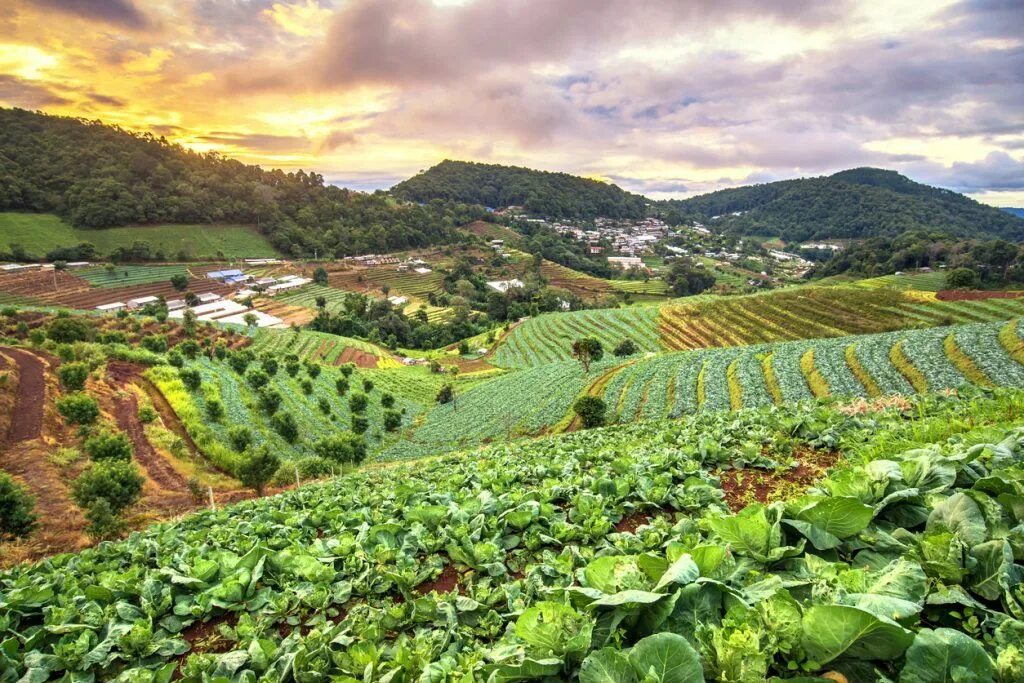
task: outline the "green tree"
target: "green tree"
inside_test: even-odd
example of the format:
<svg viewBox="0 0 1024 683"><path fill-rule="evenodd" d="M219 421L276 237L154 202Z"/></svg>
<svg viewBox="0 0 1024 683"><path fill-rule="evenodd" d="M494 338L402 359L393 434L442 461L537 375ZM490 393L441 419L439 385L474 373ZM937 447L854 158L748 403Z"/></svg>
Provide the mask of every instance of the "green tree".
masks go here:
<svg viewBox="0 0 1024 683"><path fill-rule="evenodd" d="M365 460L367 447L364 438L350 431L341 431L320 440L313 446L314 450L319 456L340 464L350 463L357 464Z"/></svg>
<svg viewBox="0 0 1024 683"><path fill-rule="evenodd" d="M58 376L63 387L69 391L80 391L85 387L86 381L89 375L89 366L85 363L79 362L63 363L58 369Z"/></svg>
<svg viewBox="0 0 1024 683"><path fill-rule="evenodd" d="M585 395L578 398L573 405L573 410L580 418L584 428L590 428L603 424L605 418L606 406L604 400L597 396Z"/></svg>
<svg viewBox="0 0 1024 683"><path fill-rule="evenodd" d="M583 368L585 373L588 373L592 362L600 361L604 353L602 344L598 339L591 337L577 339L572 345L572 355L579 361Z"/></svg>
<svg viewBox="0 0 1024 683"><path fill-rule="evenodd" d="M313 279L316 284L324 286L327 286L329 280L327 271L323 267L319 266L313 271Z"/></svg>
<svg viewBox="0 0 1024 683"><path fill-rule="evenodd" d="M93 461L131 461L133 449L131 441L123 432L107 431L102 431L87 438L83 443L83 449Z"/></svg>
<svg viewBox="0 0 1024 683"><path fill-rule="evenodd" d="M33 511L34 505L34 500L23 487L16 482L10 475L0 472L0 539L17 538L22 537L30 533L34 526L37 518Z"/></svg>
<svg viewBox="0 0 1024 683"><path fill-rule="evenodd" d="M950 271L946 274L945 281L946 288L951 289L976 289L980 284L980 280L977 272L971 268L961 267Z"/></svg>
<svg viewBox="0 0 1024 683"><path fill-rule="evenodd" d="M187 276L183 274L175 274L170 279L170 283L175 290L180 291L185 291L188 287L189 281Z"/></svg>
<svg viewBox="0 0 1024 683"><path fill-rule="evenodd" d="M72 498L82 508L87 510L99 499L106 500L115 515L134 504L140 497L144 479L133 462L119 460L107 460L93 463L77 478L72 482L71 491Z"/></svg>
<svg viewBox="0 0 1024 683"><path fill-rule="evenodd" d="M97 401L92 397L82 393L74 393L56 400L56 407L69 423L73 424L84 425L92 424L99 417L99 406Z"/></svg>
<svg viewBox="0 0 1024 683"><path fill-rule="evenodd" d="M238 479L246 486L255 490L258 496L263 497L265 486L274 476L281 464L280 458L271 452L268 446L264 445L257 448L251 449L244 455L238 467L237 472Z"/></svg>
<svg viewBox="0 0 1024 683"><path fill-rule="evenodd" d="M638 349L633 341L627 338L622 340L615 348L613 352L615 356L620 357L630 356L636 353Z"/></svg>

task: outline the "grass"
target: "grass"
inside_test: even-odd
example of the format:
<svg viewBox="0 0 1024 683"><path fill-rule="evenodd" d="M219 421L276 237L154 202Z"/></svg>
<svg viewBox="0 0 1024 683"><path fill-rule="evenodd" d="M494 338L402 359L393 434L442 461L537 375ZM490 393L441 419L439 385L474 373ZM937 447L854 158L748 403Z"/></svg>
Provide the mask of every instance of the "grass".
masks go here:
<svg viewBox="0 0 1024 683"><path fill-rule="evenodd" d="M279 255L266 239L251 227L239 225L162 225L123 227L87 230L73 228L55 215L12 212L0 212L0 251L9 251L12 244L20 244L29 256L42 259L47 252L56 248L73 246L85 241L93 244L100 255L108 255L119 247L130 248L135 241L148 242L152 255L161 250L167 259L175 259L183 250L189 259L217 257L219 251L226 257L274 257Z"/></svg>

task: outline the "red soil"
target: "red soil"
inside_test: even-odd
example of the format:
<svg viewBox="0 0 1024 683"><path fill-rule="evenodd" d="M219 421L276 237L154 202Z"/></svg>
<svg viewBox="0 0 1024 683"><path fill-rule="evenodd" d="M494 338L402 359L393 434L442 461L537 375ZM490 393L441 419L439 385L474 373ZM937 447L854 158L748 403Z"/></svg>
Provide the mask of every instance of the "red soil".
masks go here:
<svg viewBox="0 0 1024 683"><path fill-rule="evenodd" d="M792 469L777 471L754 469L727 470L718 472L726 502L730 510L737 512L752 502L769 503L787 495L805 489L821 478L827 470L839 460L838 452L807 451L797 455L798 466Z"/></svg>
<svg viewBox="0 0 1024 683"><path fill-rule="evenodd" d="M954 290L943 290L936 293L936 297L940 300L947 301L969 301L989 299L1004 299L1024 297L1024 291L976 291Z"/></svg>
<svg viewBox="0 0 1024 683"><path fill-rule="evenodd" d="M11 423L7 436L7 442L10 444L39 438L42 430L46 383L44 363L38 356L20 349L6 348L3 352L13 359L18 366L19 380L15 406Z"/></svg>

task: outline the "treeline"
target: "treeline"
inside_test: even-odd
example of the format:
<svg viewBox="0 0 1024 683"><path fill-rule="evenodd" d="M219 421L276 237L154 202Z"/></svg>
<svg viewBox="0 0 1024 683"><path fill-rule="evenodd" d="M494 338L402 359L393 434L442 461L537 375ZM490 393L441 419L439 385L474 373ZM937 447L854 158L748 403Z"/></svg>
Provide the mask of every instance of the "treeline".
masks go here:
<svg viewBox="0 0 1024 683"><path fill-rule="evenodd" d="M325 184L321 174L267 170L213 153L196 153L148 133L137 133L99 122L14 109L0 109L0 209L55 213L79 228L99 228L137 224L226 222L257 225L276 248L289 255L344 255L393 250L447 242L453 238L453 227L488 215L480 208L441 200L421 206L397 202L385 193L363 194Z"/></svg>
<svg viewBox="0 0 1024 683"><path fill-rule="evenodd" d="M648 200L641 196L627 192L615 185L562 173L547 172L512 166L446 160L433 167L394 186L390 191L394 196L418 202L428 202L438 199L493 207L520 206L530 214L554 218L590 219L601 216L616 218L640 218L646 215Z"/></svg>
<svg viewBox="0 0 1024 683"><path fill-rule="evenodd" d="M828 260L814 267L807 275L812 278L846 274L861 277L875 277L901 271L927 267L934 268L944 267L950 272L957 269L968 269L976 273L978 285L995 286L1024 282L1024 247L1004 240L964 240L946 235L919 231L905 234L893 238L885 237L873 238L851 245Z"/></svg>
<svg viewBox="0 0 1024 683"><path fill-rule="evenodd" d="M893 171L869 168L859 168L840 172L831 176L782 181L723 190L685 200L671 200L659 203L659 207L671 221L698 221L735 234L776 235L787 241L835 238L859 239L879 236L892 237L910 231L938 231L962 237L988 236L1014 240L1024 239L1024 220L1004 211L982 204L960 194L915 182Z"/></svg>

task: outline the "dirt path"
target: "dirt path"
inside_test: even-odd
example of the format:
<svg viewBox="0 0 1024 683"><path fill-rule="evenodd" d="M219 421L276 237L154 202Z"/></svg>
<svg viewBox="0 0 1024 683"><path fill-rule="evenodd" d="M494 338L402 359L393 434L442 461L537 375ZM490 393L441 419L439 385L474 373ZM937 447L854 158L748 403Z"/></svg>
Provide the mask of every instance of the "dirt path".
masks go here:
<svg viewBox="0 0 1024 683"><path fill-rule="evenodd" d="M158 454L147 439L143 425L138 417L138 400L134 393L126 392L124 396L116 399L114 413L118 427L129 436L133 445L134 457L143 467L151 479L163 490L173 492L185 492L187 488L184 478L162 457Z"/></svg>
<svg viewBox="0 0 1024 683"><path fill-rule="evenodd" d="M13 416L7 436L7 444L10 445L39 438L42 430L46 384L44 363L38 356L20 349L4 348L3 352L18 365L19 379Z"/></svg>

